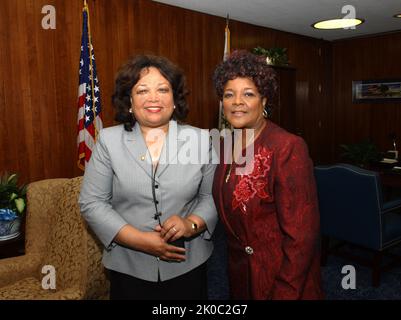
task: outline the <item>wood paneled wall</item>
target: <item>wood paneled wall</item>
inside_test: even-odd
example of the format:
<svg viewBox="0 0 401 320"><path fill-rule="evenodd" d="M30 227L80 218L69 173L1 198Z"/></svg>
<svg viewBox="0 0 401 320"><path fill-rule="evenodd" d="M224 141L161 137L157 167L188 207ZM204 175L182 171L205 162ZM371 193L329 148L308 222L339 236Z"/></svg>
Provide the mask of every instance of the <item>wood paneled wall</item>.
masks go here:
<svg viewBox="0 0 401 320"><path fill-rule="evenodd" d="M392 150L392 142L388 135L392 132L396 132L399 149L401 145L401 103L370 103L356 104L352 103L352 80L388 79L395 78L401 79L401 32L391 34L333 42L333 81L334 115L333 136L334 158L338 158L340 154L339 143L356 143L368 138L377 145L381 151Z"/></svg>
<svg viewBox="0 0 401 320"><path fill-rule="evenodd" d="M20 171L23 181L28 182L46 178L71 177L81 174L76 165L76 140L78 65L80 50L82 0L1 0L0 6L0 170ZM144 52L164 55L181 66L186 73L190 91L189 102L191 109L188 122L199 127L209 128L217 126L218 102L213 89L211 75L217 63L221 60L223 53L225 19L144 0L88 0L90 10L91 26L101 92L105 126L113 125L113 112L110 101L117 69L129 56ZM230 21L232 47L249 49L259 45L265 47L279 46L287 47L292 66L296 67L297 89L296 121L297 132L303 136L309 145L312 156L318 162L330 155L330 145L324 139L332 134L330 119L330 94L331 68L327 67L330 59L330 43L314 39L238 22ZM56 30L45 30L41 28L42 12L43 5L53 5L56 9Z"/></svg>

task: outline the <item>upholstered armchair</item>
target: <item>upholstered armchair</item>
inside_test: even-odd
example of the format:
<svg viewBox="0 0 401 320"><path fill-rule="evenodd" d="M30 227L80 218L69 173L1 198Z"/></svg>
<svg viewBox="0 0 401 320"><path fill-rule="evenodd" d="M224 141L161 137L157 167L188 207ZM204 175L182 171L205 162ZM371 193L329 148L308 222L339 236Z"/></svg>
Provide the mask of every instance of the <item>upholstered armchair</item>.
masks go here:
<svg viewBox="0 0 401 320"><path fill-rule="evenodd" d="M338 245L330 249L329 242L330 238L344 241L373 251L373 260L360 259L356 260L361 264L368 265L373 268L372 277L373 286L378 286L380 282L380 273L382 269L382 257L385 250L393 246L401 243L401 199L388 202L383 202L382 188L378 172L365 170L358 167L346 164L338 164L330 166L315 166L315 176L317 185L321 223L321 231L323 238L322 261L325 265L328 252L340 253ZM345 256L343 252L339 255ZM351 258L348 253L346 257Z"/></svg>
<svg viewBox="0 0 401 320"><path fill-rule="evenodd" d="M53 179L40 181L32 183L27 187L28 207L26 219L25 246L25 255L0 260L0 300L9 299L108 299L109 285L101 260L102 252L102 246L83 220L77 203L82 177L70 179ZM45 266L53 266L56 277L56 288L43 289L42 280L51 273Z"/></svg>

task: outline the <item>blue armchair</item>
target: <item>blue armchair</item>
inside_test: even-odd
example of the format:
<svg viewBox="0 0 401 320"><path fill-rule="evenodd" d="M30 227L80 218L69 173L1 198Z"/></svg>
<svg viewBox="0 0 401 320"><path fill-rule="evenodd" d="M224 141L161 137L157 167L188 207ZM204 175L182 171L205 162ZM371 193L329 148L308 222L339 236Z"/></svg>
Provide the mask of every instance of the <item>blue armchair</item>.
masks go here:
<svg viewBox="0 0 401 320"><path fill-rule="evenodd" d="M367 264L373 268L372 277L372 286L380 286L380 272L382 268L382 258L384 250L401 243L401 199L384 203L379 173L373 171L365 170L358 167L346 164L338 164L329 166L315 166L315 175L318 193L321 224L321 232L323 237L322 248L322 263L325 264L328 252L340 253L329 249L329 239L333 238L363 247L374 251L374 258L369 262L359 259L358 263Z"/></svg>

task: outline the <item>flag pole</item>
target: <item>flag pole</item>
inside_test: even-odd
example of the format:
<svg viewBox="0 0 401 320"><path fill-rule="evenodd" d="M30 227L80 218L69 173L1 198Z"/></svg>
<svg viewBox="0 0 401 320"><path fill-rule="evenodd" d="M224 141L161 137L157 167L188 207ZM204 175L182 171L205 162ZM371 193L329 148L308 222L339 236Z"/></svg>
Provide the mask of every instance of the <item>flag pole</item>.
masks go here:
<svg viewBox="0 0 401 320"><path fill-rule="evenodd" d="M102 122L101 109L100 93L96 69L96 64L92 42L90 23L89 10L88 5L89 1L83 1L82 16L83 19L82 24L81 53L79 67L78 107L78 135L77 139L78 149L78 167L83 170L90 159L93 148L98 136L99 131L103 128Z"/></svg>
<svg viewBox="0 0 401 320"><path fill-rule="evenodd" d="M92 95L92 111L94 119L96 118L95 100L94 91L94 84L95 80L93 76L94 71L93 69L92 42L90 27L90 23L89 10L86 0L84 0L84 8L83 10L87 12L87 22L88 30L89 50L89 54L90 68L91 78L90 76L91 83L90 83L92 90L91 89ZM95 141L97 138L99 130L97 127L96 121L94 121L95 135Z"/></svg>
<svg viewBox="0 0 401 320"><path fill-rule="evenodd" d="M226 24L224 33L225 35L224 48L223 57L223 61L226 60L230 53L230 39L229 20L229 14L227 14L226 20ZM220 101L219 106L219 118L218 122L219 130L225 129L226 127L226 120L224 116L223 107L222 101Z"/></svg>
<svg viewBox="0 0 401 320"><path fill-rule="evenodd" d="M225 33L225 41L224 56L224 60L227 58L230 53L231 49L230 37L229 22L229 14L227 14L226 22Z"/></svg>

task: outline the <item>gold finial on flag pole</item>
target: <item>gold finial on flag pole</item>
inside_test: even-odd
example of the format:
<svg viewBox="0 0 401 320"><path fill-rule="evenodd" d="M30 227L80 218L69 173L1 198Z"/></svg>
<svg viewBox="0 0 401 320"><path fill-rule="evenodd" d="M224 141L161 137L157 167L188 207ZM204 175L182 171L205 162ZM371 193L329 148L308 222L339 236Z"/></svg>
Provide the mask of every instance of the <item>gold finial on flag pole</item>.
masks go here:
<svg viewBox="0 0 401 320"><path fill-rule="evenodd" d="M230 25L229 24L229 14L227 14L226 21L226 26Z"/></svg>
<svg viewBox="0 0 401 320"><path fill-rule="evenodd" d="M87 6L87 2L88 1L84 0L84 6Z"/></svg>

